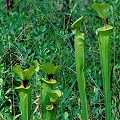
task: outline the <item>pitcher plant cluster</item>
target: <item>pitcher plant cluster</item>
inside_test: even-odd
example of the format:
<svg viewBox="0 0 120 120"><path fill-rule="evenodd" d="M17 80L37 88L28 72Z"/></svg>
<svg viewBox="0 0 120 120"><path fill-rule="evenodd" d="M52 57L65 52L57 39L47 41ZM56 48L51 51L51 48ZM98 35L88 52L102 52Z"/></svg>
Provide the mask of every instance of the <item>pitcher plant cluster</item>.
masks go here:
<svg viewBox="0 0 120 120"><path fill-rule="evenodd" d="M103 84L105 100L105 119L108 120L112 120L111 115L111 97L110 80L111 80L110 75L110 47L111 39L110 39L113 27L108 24L108 17L109 11L111 6L108 4L104 4L106 3L101 4L95 3L96 4L92 4L92 8L96 11L103 20L104 24L104 26L96 30L96 34L98 37L99 47L100 51L101 65L102 70ZM74 37L75 55L76 67L78 86L80 95L82 111L82 116L83 120L88 120L88 104L86 86L86 52L85 43L86 43L84 38L84 34L85 33L81 32L83 27L83 16L77 20L72 24L72 28L74 29Z"/></svg>
<svg viewBox="0 0 120 120"><path fill-rule="evenodd" d="M32 104L31 97L31 92L34 86L30 85L29 86L29 81L32 77L34 73L38 72L41 68L43 70L47 77L48 78L39 78L39 81L41 84L40 96L41 100L42 117L41 120L57 120L56 116L57 106L60 103L62 94L63 94L59 89L57 80L56 80L54 75L56 72L59 66L55 66L53 63L49 62L45 63L46 64L41 65L36 61L35 60L36 69L34 66L30 66L29 69L24 70L18 65L13 66L13 71L19 75L22 81L20 86L16 88L19 92L20 100L19 109L20 107L21 116L22 120L30 120L32 113L31 108ZM103 84L105 100L105 119L108 120L112 120L111 111L111 101L110 76L110 47L111 39L110 39L113 27L109 25L108 20L108 16L110 9L110 5L105 3L101 4L95 3L96 4L92 4L92 8L97 12L102 19L103 20L104 26L96 30L96 35L98 36L98 40L100 52L100 57L102 72ZM86 65L86 43L84 35L84 29L83 24L84 20L84 16L82 16L72 24L72 28L74 29L74 36L75 56L76 67L77 77L78 87L81 101L82 117L83 120L89 120L89 116L88 103L86 87L87 87Z"/></svg>
<svg viewBox="0 0 120 120"><path fill-rule="evenodd" d="M35 68L32 66L28 67L30 68L28 69L23 70L20 66L21 65L15 65L13 68L13 72L17 73L20 77L22 81L20 86L16 88L19 92L20 101L19 106L19 107L21 114L21 119L24 120L30 120L31 118L32 113L31 109L32 105L31 96L32 89L35 88L31 85L29 85L29 80L32 78L33 74L39 71L41 66L41 68L45 73L48 77L48 79L47 80L43 78L39 78L39 82L41 83L41 90L40 94L42 110L42 115L41 120L56 120L56 116L57 106L60 102L62 94L63 94L58 88L57 80L54 78L54 74L56 73L58 66L54 66L54 64L50 62L48 62L42 65L39 64L37 60L34 61L36 68Z"/></svg>

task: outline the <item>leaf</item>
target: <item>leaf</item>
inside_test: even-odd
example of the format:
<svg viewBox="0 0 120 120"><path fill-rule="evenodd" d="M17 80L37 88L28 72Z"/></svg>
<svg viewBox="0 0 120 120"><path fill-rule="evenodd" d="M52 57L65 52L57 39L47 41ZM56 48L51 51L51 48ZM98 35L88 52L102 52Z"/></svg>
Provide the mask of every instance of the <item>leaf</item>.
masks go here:
<svg viewBox="0 0 120 120"><path fill-rule="evenodd" d="M55 74L57 70L58 66L56 66L52 63L50 62L48 62L42 65L42 69L48 74Z"/></svg>
<svg viewBox="0 0 120 120"><path fill-rule="evenodd" d="M64 115L65 120L67 120L68 116L69 116L68 112L65 112Z"/></svg>
<svg viewBox="0 0 120 120"><path fill-rule="evenodd" d="M6 91L5 95L8 95L12 90L12 88L10 88Z"/></svg>
<svg viewBox="0 0 120 120"><path fill-rule="evenodd" d="M59 98L64 94L59 90L55 90L51 89L51 88L48 84L44 83L43 85L42 83L42 87L44 91L46 91L49 97L51 102L57 102L55 101L59 100Z"/></svg>
<svg viewBox="0 0 120 120"><path fill-rule="evenodd" d="M12 69L13 71L14 72L18 74L23 81L25 78L23 69L21 69L20 65L16 65L12 67L14 68Z"/></svg>
<svg viewBox="0 0 120 120"><path fill-rule="evenodd" d="M78 29L75 29L76 33L74 36L74 40L75 54L75 56L76 70L77 76L78 88L79 90L81 102L82 110L82 115L84 120L88 120L88 110L86 90L86 41L83 37L83 34L85 33L80 33L82 32Z"/></svg>
<svg viewBox="0 0 120 120"><path fill-rule="evenodd" d="M40 29L41 32L45 32L46 29L45 26L41 26Z"/></svg>
<svg viewBox="0 0 120 120"><path fill-rule="evenodd" d="M42 83L42 86L43 90L47 91L51 91L52 90L50 86L48 84L44 83Z"/></svg>
<svg viewBox="0 0 120 120"><path fill-rule="evenodd" d="M65 91L64 91L62 103L63 102L67 101L65 100L70 96L70 92L71 93L76 82L75 80L70 87L69 90Z"/></svg>
<svg viewBox="0 0 120 120"><path fill-rule="evenodd" d="M4 107L6 103L7 105L7 103L9 99L8 97L7 99L2 102L0 106L0 112Z"/></svg>
<svg viewBox="0 0 120 120"><path fill-rule="evenodd" d="M22 80L29 80L36 71L35 70L33 66L30 66L30 68L25 70L24 70L19 66L21 65L15 65L13 68L13 72L17 73L18 75L19 73L19 77L20 76Z"/></svg>
<svg viewBox="0 0 120 120"><path fill-rule="evenodd" d="M47 91L48 94L50 98L51 103L52 102L57 102L55 101L59 100L63 93L59 90L50 90L52 91Z"/></svg>
<svg viewBox="0 0 120 120"><path fill-rule="evenodd" d="M14 24L12 24L10 28L6 31L5 36L9 34L8 33L12 31L19 23L20 25L20 23L22 20L22 16L18 18L19 19L15 21Z"/></svg>
<svg viewBox="0 0 120 120"><path fill-rule="evenodd" d="M115 65L115 69L120 69L120 63Z"/></svg>
<svg viewBox="0 0 120 120"><path fill-rule="evenodd" d="M30 68L25 70L24 71L25 80L29 80L36 71L35 70L33 66L30 66Z"/></svg>
<svg viewBox="0 0 120 120"><path fill-rule="evenodd" d="M108 14L110 9L110 5L105 3L99 4L100 3L96 3L92 4L93 9L99 14L101 18L105 20L107 17L108 19Z"/></svg>
<svg viewBox="0 0 120 120"><path fill-rule="evenodd" d="M36 67L35 70L37 73L40 69L40 65L38 61L36 60L34 60L34 63Z"/></svg>

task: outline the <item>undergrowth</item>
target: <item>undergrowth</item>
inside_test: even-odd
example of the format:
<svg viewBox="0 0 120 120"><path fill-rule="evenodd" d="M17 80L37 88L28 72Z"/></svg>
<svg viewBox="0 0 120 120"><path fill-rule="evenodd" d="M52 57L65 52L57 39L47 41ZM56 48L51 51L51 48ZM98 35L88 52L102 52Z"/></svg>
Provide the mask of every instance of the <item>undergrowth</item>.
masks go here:
<svg viewBox="0 0 120 120"><path fill-rule="evenodd" d="M14 3L10 10L7 10L7 6L4 0L0 0L0 38L1 36L0 45L0 104L1 102L0 111L0 117L4 119L12 115L15 116L20 114L18 107L19 101L18 92L14 89L21 84L19 79L16 75L15 79L12 72L12 68L15 64L19 64L25 69L32 65L34 60L37 59L41 65L42 64L51 61L60 68L56 74L57 79L59 88L63 93L62 101L57 112L57 119L61 120L77 120L81 119L81 109L79 96L76 78L75 65L75 55L73 39L73 33L71 25L74 21L82 15L86 16L85 17L85 25L84 23L87 54L86 58L87 62L87 86L90 116L91 120L105 120L105 110L104 97L102 83L102 76L100 64L100 58L98 42L95 31L98 28L103 25L101 20L91 7L94 2L102 3L104 0L93 0L88 1L76 0L67 0L39 0L30 1L24 0L20 0ZM112 6L110 16L111 14L109 23L114 27L113 30L111 46L111 66L113 66L111 69L111 73L112 81L111 79L112 99L112 114L113 120L119 120L120 118L120 57L120 41L119 43L120 35L120 5L119 1L111 1L104 1ZM40 85L38 81L39 78L44 77L44 73L40 71L40 73L33 76L34 81L30 81L34 86L35 89L32 92L32 102L33 104L32 109L33 113L32 116L40 117L41 113L41 107L39 95L40 91Z"/></svg>

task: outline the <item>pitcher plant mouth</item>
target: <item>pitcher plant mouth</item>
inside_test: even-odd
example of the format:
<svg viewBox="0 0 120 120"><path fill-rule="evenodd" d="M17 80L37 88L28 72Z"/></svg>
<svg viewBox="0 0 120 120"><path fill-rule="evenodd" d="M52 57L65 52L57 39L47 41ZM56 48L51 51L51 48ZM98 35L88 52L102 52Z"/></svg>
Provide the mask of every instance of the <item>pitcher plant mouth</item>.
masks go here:
<svg viewBox="0 0 120 120"><path fill-rule="evenodd" d="M97 29L96 32L97 36L99 34L97 33L103 32L103 34L108 32L113 29L113 27L109 25L102 27Z"/></svg>
<svg viewBox="0 0 120 120"><path fill-rule="evenodd" d="M84 16L81 17L74 22L71 27L75 29L76 28L80 28L83 24L83 22Z"/></svg>
<svg viewBox="0 0 120 120"><path fill-rule="evenodd" d="M27 89L25 90L32 88L32 87L33 86L29 85L26 87L25 88L22 84L21 86L15 88L18 90L23 89Z"/></svg>
<svg viewBox="0 0 120 120"><path fill-rule="evenodd" d="M21 113L21 116L22 120L30 120L32 112L31 109L32 104L30 103L32 103L31 98L31 92L33 87L29 85L30 86L25 87L22 85L16 88L18 90L20 98L19 108Z"/></svg>
<svg viewBox="0 0 120 120"><path fill-rule="evenodd" d="M22 80L22 84L25 88L29 86L28 83L30 81L26 80Z"/></svg>

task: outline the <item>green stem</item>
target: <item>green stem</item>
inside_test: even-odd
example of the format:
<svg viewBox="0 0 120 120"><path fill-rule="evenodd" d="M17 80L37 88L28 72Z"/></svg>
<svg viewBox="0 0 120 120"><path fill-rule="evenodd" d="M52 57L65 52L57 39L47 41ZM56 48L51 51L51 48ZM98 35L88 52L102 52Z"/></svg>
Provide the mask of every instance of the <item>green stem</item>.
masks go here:
<svg viewBox="0 0 120 120"><path fill-rule="evenodd" d="M78 85L79 91L81 100L82 110L83 119L86 120L88 120L88 113L87 102L86 87L86 54L85 43L86 43L83 36L84 36L84 34L76 30L75 39L74 37L75 41L75 50L76 66L77 75Z"/></svg>
<svg viewBox="0 0 120 120"><path fill-rule="evenodd" d="M78 87L80 95L81 101L82 110L82 114L83 120L88 120L88 114L87 101L86 86L86 43L84 39L84 34L79 31L81 30L79 30L83 25L83 19L84 17L82 16L73 23L72 26L74 28L75 36L74 34L75 38L74 36L75 54L76 69L77 75Z"/></svg>
<svg viewBox="0 0 120 120"><path fill-rule="evenodd" d="M41 101L42 99L41 103L42 101L42 119L46 120L47 117L48 119L48 115L47 111L46 106L50 104L49 96L48 96L46 91L42 88ZM44 84L44 83L43 82L43 84Z"/></svg>
<svg viewBox="0 0 120 120"><path fill-rule="evenodd" d="M30 120L31 114L31 95L32 87L30 86L26 87L26 88L22 86L21 86L17 87L17 88L19 92L20 100L20 107L19 105L20 108L22 120Z"/></svg>
<svg viewBox="0 0 120 120"><path fill-rule="evenodd" d="M107 28L105 27L98 29L98 35L99 41L100 53L102 68L103 83L105 98L105 106L106 120L111 120L111 97L110 82L110 45L111 41L110 39L111 35L111 31L112 27L111 26L107 26Z"/></svg>

